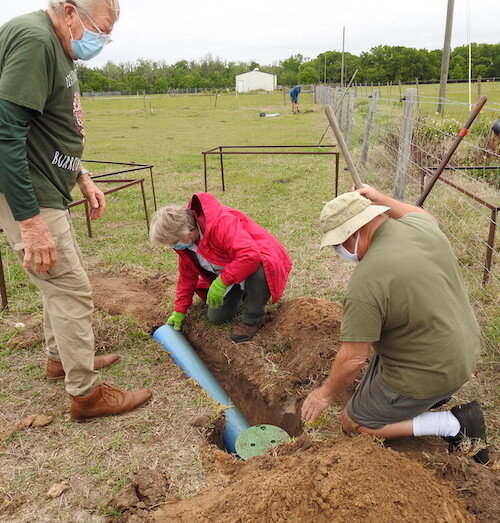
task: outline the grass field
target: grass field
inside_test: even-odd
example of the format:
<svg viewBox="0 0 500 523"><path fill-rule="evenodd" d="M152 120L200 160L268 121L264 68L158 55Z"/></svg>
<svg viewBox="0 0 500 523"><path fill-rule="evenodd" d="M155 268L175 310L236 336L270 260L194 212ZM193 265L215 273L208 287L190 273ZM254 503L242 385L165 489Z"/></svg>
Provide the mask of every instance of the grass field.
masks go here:
<svg viewBox="0 0 500 523"><path fill-rule="evenodd" d="M188 422L194 418L218 416L218 410L196 386L187 381L151 339L131 318L110 315L99 310L96 315L97 338L116 348L124 356L121 364L103 373L114 384L122 388L151 387L156 397L150 405L127 418L102 420L84 425L73 424L67 414L68 402L62 385L43 382L43 342L39 335L19 349L15 342L18 332L10 322L23 321L35 331L41 323L41 305L37 291L22 273L3 235L0 239L11 309L2 315L0 342L1 422L14 422L31 413L48 413L56 417L45 431L30 428L11 434L0 448L0 515L3 509L11 521L99 521L118 514L108 507L111 498L137 469L161 464L169 469L172 492L185 497L197 491L203 483L205 472L201 447L204 436ZM85 155L86 159L153 164L159 205L185 203L193 193L203 190L201 151L219 145L296 145L317 143L326 125L319 106L314 106L311 93L301 95L301 108L312 112L293 116L281 93L219 96L215 107L215 96L190 96L84 100L88 140ZM324 202L333 197L333 161L327 156L228 156L225 162L227 192L221 192L217 156L209 157L209 190L225 204L249 214L283 242L294 261L294 269L284 299L307 295L334 300L342 299L352 268L326 251L319 252L318 216ZM109 196L106 216L93 224L94 239L87 238L82 206L72 213L89 274L134 272L153 278L160 273L171 276L164 299L165 320L172 307L177 258L170 250L150 247L137 186ZM487 412L494 447L500 443L497 430L500 391L490 386L489 377L498 371L496 356L488 353L480 382L466 393L480 395ZM61 499L49 500L44 496L51 485L67 479L73 487ZM500 104L500 89L495 85L484 85L483 92ZM447 96L466 101L463 85L451 87ZM339 191L348 190L352 183L343 171ZM437 86L423 86L426 96L437 96ZM259 118L259 112L282 113L278 118ZM152 212L151 189L146 182L149 208Z"/></svg>

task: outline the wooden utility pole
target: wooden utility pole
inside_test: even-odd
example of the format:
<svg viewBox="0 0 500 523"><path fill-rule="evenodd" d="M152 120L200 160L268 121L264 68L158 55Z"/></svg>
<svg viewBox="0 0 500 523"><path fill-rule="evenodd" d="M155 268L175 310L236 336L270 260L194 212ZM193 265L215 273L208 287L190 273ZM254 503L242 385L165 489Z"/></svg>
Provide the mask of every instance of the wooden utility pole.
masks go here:
<svg viewBox="0 0 500 523"><path fill-rule="evenodd" d="M448 75L450 56L450 50L452 30L454 6L454 0L448 0L445 34L442 58L440 79L439 100L437 108L437 112L442 115L444 112L444 100L446 96L446 88L448 79Z"/></svg>

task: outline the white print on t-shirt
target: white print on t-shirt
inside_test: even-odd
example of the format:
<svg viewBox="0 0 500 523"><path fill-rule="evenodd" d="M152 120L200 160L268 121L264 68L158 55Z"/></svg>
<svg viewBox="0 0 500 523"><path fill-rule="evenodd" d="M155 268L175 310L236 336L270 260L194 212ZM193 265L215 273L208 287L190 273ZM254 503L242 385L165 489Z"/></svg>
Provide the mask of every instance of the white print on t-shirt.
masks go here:
<svg viewBox="0 0 500 523"><path fill-rule="evenodd" d="M75 171L78 167L81 161L79 157L72 157L61 153L55 150L54 156L52 162L53 165L57 165L59 168L66 169L71 171Z"/></svg>
<svg viewBox="0 0 500 523"><path fill-rule="evenodd" d="M71 87L78 82L77 72L76 69L74 69L65 77L66 87L69 88Z"/></svg>

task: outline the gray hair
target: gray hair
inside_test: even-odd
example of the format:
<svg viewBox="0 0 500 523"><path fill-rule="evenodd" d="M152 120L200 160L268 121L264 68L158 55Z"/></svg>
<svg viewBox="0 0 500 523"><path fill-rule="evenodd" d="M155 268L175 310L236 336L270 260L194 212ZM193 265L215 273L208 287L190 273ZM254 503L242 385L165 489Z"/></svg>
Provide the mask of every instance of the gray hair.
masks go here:
<svg viewBox="0 0 500 523"><path fill-rule="evenodd" d="M115 19L118 20L120 13L120 9L119 0L49 0L48 5L49 9L59 13L65 3L69 3L80 9L85 13L92 15L97 5L101 4L105 6L115 15Z"/></svg>
<svg viewBox="0 0 500 523"><path fill-rule="evenodd" d="M191 231L196 229L197 225L192 211L184 207L175 205L171 205L161 208L153 214L150 230L150 239L151 243L162 243L170 246L177 242Z"/></svg>

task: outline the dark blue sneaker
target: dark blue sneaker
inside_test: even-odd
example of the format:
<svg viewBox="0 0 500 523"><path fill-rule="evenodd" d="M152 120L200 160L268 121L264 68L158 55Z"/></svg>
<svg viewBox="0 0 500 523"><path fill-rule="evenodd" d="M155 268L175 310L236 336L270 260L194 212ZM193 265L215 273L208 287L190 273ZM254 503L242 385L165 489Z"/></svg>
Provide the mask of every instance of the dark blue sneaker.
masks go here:
<svg viewBox="0 0 500 523"><path fill-rule="evenodd" d="M451 413L457 418L460 424L460 432L455 436L442 438L449 443L449 452L453 452L459 447L462 442L469 440L474 444L486 444L486 433L484 416L478 402L476 400L466 404L456 406L451 409ZM476 452L472 457L475 461L481 464L486 464L489 460L489 455L488 448L484 448Z"/></svg>

